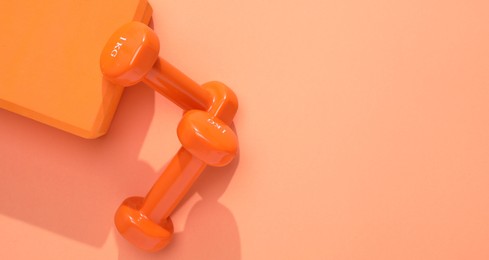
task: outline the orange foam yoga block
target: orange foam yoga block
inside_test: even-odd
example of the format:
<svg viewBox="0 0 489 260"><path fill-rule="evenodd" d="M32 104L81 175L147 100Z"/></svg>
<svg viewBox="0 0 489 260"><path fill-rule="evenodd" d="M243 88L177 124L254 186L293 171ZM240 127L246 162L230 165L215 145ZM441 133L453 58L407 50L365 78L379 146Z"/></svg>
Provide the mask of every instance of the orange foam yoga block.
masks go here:
<svg viewBox="0 0 489 260"><path fill-rule="evenodd" d="M96 138L106 133L118 105L123 89L103 79L99 64L100 54L107 40L116 28L132 20L148 23L153 12L147 0L106 0L102 1L90 0L63 1L59 0L27 1L5 0L0 5L0 26L3 36L0 42L0 107L84 138Z"/></svg>

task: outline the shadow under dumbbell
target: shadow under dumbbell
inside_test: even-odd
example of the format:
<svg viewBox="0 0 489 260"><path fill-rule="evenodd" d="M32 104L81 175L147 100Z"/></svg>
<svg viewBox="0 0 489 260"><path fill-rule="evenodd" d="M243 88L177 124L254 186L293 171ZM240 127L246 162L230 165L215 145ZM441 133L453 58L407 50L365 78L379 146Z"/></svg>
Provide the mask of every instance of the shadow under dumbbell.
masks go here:
<svg viewBox="0 0 489 260"><path fill-rule="evenodd" d="M154 91L145 87L134 87L126 89L110 129L107 135L95 140L86 140L60 131L6 111L0 110L0 144L10 149L2 149L0 153L3 162L0 166L0 192L0 214L8 216L92 246L101 247L105 242L113 226L113 216L122 199L129 194L144 193L146 187L138 184L139 180L155 178L156 172L146 163L139 160L138 156L147 133L154 113ZM20 239L14 243L22 244Z"/></svg>

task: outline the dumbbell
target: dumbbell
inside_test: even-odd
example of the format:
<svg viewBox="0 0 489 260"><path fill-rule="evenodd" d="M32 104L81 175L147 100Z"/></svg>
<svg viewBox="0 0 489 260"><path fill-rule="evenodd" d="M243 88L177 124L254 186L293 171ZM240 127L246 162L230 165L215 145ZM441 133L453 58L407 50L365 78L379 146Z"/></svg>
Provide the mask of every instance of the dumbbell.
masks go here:
<svg viewBox="0 0 489 260"><path fill-rule="evenodd" d="M222 83L214 81L200 86L163 59L158 56L159 50L159 41L153 30L144 24L137 22L131 22L121 27L111 36L102 52L100 62L102 72L105 78L117 85L124 86L130 86L142 81L184 109L185 113L177 128L177 134L182 146L173 158L145 197L133 197L126 199L118 209L115 215L115 224L119 232L128 240L137 246L148 251L157 251L163 248L170 242L173 232L173 226L170 215L178 204L207 165L216 166L223 166L232 161L238 150L238 138L230 126L238 107L237 98L233 91Z"/></svg>

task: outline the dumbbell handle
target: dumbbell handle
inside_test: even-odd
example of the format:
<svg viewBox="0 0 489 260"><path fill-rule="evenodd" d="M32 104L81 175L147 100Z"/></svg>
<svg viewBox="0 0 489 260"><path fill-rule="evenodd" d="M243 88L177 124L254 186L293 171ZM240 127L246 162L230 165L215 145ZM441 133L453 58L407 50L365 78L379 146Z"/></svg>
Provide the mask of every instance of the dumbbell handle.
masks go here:
<svg viewBox="0 0 489 260"><path fill-rule="evenodd" d="M159 223L163 219L167 219L186 194L195 181L206 167L206 163L196 157L184 147L181 147L160 176L146 196L140 210L146 216L155 223ZM236 98L231 96L227 97L222 91L212 91L213 97L215 103L211 104L208 109L209 113L222 119L223 123L228 125L232 123L233 118L236 111L236 107L230 108L224 108L219 101L227 98L234 99ZM212 93L205 88L202 88L207 93ZM231 91L228 95L234 95Z"/></svg>
<svg viewBox="0 0 489 260"><path fill-rule="evenodd" d="M198 84L162 58L159 58L147 75L143 78L143 82L157 91L185 110L193 109L206 110L210 107L213 101L212 95Z"/></svg>
<svg viewBox="0 0 489 260"><path fill-rule="evenodd" d="M140 210L145 215L151 220L156 223L160 223L162 219L167 219L186 194L192 185L206 167L206 164L202 161L196 158L192 154L182 147L178 151L153 186L147 195Z"/></svg>

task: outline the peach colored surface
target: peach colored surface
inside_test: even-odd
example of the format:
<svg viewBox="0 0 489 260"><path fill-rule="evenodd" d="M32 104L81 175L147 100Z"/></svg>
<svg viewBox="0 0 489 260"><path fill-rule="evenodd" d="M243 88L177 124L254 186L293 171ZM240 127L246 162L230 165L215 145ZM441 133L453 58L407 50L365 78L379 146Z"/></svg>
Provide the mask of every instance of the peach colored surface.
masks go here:
<svg viewBox="0 0 489 260"><path fill-rule="evenodd" d="M391 259L489 259L489 21L487 1L386 1L335 0L331 1L151 1L155 11L154 24L161 41L163 56L198 82L219 79L236 90L241 105L235 123L241 146L240 159L227 168L206 170L174 217L177 233L173 243L164 251L155 255L139 252L119 237L113 226L113 213L123 199L132 195L144 195L178 146L175 129L182 111L168 101L144 87L127 89L108 135L96 140L83 140L5 111L0 111L0 230L0 259Z"/></svg>

